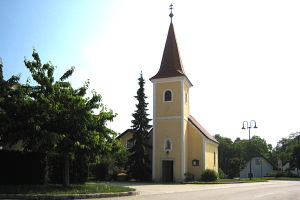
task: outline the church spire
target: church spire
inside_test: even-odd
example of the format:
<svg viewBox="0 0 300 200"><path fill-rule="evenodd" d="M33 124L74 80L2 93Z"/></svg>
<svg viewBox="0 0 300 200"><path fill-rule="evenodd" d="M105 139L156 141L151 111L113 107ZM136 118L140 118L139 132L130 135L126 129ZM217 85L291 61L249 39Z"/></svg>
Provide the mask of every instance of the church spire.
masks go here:
<svg viewBox="0 0 300 200"><path fill-rule="evenodd" d="M151 78L150 80L160 78L176 77L180 76L184 76L187 78L184 71L181 61L174 30L172 19L174 15L173 14L172 9L173 11L173 6L171 3L170 8L171 11L169 15L171 19L171 20L170 24L166 41L165 46L161 63L160 68L156 75Z"/></svg>

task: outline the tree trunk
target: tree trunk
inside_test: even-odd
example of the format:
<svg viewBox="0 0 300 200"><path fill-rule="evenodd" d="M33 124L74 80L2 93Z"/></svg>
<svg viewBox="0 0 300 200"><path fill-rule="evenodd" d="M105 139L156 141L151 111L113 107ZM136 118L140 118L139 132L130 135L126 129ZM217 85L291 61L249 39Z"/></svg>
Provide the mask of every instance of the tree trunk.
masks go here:
<svg viewBox="0 0 300 200"><path fill-rule="evenodd" d="M64 162L63 171L63 185L64 187L68 187L70 184L69 170L70 168L70 157L67 155L65 155L64 158L63 164Z"/></svg>

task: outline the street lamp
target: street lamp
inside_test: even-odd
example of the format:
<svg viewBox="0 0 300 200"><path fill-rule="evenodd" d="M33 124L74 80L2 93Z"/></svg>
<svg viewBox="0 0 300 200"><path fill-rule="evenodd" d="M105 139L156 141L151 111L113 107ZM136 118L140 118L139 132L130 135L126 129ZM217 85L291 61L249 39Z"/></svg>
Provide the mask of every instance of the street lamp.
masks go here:
<svg viewBox="0 0 300 200"><path fill-rule="evenodd" d="M258 128L256 125L256 121L255 120L251 120L249 124L248 121L244 121L243 124L243 125L242 129L246 129L246 128L249 129L249 148L250 146L250 138L251 140L250 136L250 132L251 128ZM250 154L250 170L249 177L251 181L252 177L252 173L251 164L251 160L252 158ZM252 127L252 126L254 122L254 126ZM246 123L246 127L245 128L245 123Z"/></svg>

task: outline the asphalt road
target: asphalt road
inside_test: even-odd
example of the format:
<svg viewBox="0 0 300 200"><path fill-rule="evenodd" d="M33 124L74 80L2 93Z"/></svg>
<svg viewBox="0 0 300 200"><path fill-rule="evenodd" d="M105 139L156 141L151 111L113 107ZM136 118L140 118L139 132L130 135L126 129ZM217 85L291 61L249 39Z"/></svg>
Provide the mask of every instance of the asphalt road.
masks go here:
<svg viewBox="0 0 300 200"><path fill-rule="evenodd" d="M122 185L136 188L141 194L137 196L124 197L112 198L106 198L104 199L119 200L160 200L164 199L173 200L198 200L202 199L209 200L300 200L300 181L268 181L270 182L256 183L228 184L214 184L210 185L194 184L185 184L187 185L179 184L134 184L130 185L124 184Z"/></svg>

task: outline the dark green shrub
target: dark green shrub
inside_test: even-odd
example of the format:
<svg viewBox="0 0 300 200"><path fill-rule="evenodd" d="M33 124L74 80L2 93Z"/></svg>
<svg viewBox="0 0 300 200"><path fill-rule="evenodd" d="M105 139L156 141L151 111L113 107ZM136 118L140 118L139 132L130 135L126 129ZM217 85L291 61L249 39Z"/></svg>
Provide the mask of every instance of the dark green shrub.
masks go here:
<svg viewBox="0 0 300 200"><path fill-rule="evenodd" d="M201 180L204 181L216 181L218 176L217 172L214 170L210 169L206 169L206 171L205 169L201 176Z"/></svg>
<svg viewBox="0 0 300 200"><path fill-rule="evenodd" d="M218 177L221 179L227 179L228 177L229 176L225 174L221 168L219 168L218 171Z"/></svg>
<svg viewBox="0 0 300 200"><path fill-rule="evenodd" d="M185 178L186 183L187 182L192 181L194 181L194 175L188 172L184 174Z"/></svg>
<svg viewBox="0 0 300 200"><path fill-rule="evenodd" d="M87 157L81 154L78 154L73 157L75 158L70 161L70 183L74 184L83 183L87 181L88 175L88 162ZM48 169L49 183L57 184L61 184L63 180L62 181L63 175L63 160L61 155L57 154L48 154Z"/></svg>
<svg viewBox="0 0 300 200"><path fill-rule="evenodd" d="M20 184L43 184L47 182L47 177L46 158L45 154L36 152L28 152L14 151L0 150L0 184L13 184L11 185Z"/></svg>
<svg viewBox="0 0 300 200"><path fill-rule="evenodd" d="M283 177L288 177L289 176L288 172L284 171L280 172L277 172L275 175L276 178Z"/></svg>

